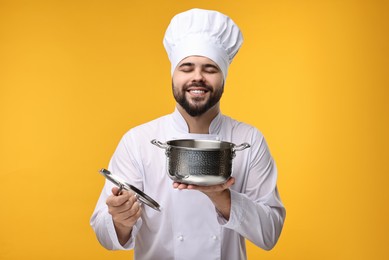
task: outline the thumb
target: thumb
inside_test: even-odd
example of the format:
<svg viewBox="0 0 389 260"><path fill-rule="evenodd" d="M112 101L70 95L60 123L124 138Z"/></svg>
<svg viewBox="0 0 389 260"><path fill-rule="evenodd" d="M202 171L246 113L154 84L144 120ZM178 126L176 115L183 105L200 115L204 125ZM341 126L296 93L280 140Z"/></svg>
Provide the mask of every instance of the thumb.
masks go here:
<svg viewBox="0 0 389 260"><path fill-rule="evenodd" d="M117 187L113 187L112 190L112 194L116 196L120 195L121 194L118 194L122 192L119 192L119 188Z"/></svg>

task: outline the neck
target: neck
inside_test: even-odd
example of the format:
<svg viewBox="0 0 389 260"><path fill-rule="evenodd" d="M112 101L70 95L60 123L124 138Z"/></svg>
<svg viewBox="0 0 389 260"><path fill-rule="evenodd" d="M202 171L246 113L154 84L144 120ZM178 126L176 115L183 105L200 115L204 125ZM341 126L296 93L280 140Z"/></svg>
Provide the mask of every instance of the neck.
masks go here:
<svg viewBox="0 0 389 260"><path fill-rule="evenodd" d="M212 121L218 114L220 112L219 103L218 103L203 114L199 116L193 117L188 114L179 104L177 104L177 108L178 110L184 118L187 124L189 129L189 133L204 134L209 134L209 128Z"/></svg>

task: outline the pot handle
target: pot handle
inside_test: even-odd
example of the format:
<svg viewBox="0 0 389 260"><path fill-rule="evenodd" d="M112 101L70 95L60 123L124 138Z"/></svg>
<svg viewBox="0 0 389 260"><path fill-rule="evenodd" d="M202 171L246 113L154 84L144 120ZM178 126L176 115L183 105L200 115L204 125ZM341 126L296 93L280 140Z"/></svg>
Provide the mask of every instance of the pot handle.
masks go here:
<svg viewBox="0 0 389 260"><path fill-rule="evenodd" d="M150 142L154 145L155 145L160 148L164 149L168 149L169 147L170 146L165 143L161 143L163 142L158 141L155 139L154 139Z"/></svg>
<svg viewBox="0 0 389 260"><path fill-rule="evenodd" d="M250 147L250 144L246 143L242 143L242 144L235 146L232 148L233 152L240 151L244 150Z"/></svg>

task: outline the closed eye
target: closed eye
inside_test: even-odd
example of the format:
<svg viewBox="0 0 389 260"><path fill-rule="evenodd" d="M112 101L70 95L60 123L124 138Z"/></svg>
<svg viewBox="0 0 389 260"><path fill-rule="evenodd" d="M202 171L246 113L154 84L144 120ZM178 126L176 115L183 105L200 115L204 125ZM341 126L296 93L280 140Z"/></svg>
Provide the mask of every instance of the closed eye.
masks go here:
<svg viewBox="0 0 389 260"><path fill-rule="evenodd" d="M193 70L194 68L194 64L192 63L187 62L189 63L183 63L179 65L179 70L185 72L189 72Z"/></svg>
<svg viewBox="0 0 389 260"><path fill-rule="evenodd" d="M207 64L203 66L204 71L206 71L208 73L216 73L220 71L218 67L212 64Z"/></svg>

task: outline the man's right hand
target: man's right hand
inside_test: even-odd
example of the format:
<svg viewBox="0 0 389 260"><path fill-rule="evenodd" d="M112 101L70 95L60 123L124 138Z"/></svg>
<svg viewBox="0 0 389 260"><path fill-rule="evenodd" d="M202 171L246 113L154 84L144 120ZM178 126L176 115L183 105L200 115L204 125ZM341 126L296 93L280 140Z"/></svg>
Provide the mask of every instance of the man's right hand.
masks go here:
<svg viewBox="0 0 389 260"><path fill-rule="evenodd" d="M140 218L142 211L142 209L134 193L130 191L123 190L119 195L119 188L115 187L112 190L112 194L107 198L106 203L108 207L108 211L112 216L115 228L120 244L122 245L126 244L129 239L131 235L132 229L136 222Z"/></svg>

